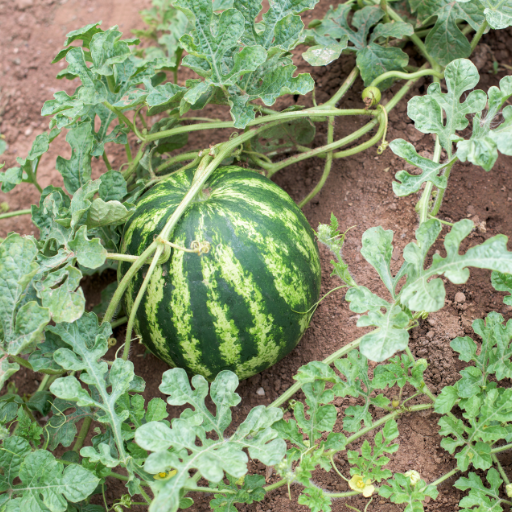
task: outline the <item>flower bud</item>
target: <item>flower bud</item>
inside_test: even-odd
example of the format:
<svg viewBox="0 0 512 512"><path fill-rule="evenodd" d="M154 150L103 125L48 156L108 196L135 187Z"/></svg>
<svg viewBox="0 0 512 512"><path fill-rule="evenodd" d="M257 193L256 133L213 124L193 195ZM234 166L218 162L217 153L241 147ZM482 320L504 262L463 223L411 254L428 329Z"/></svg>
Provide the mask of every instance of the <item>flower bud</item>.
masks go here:
<svg viewBox="0 0 512 512"><path fill-rule="evenodd" d="M421 478L420 474L416 471L414 470L410 470L405 473L405 476L409 478L410 480L411 485L414 487L421 479Z"/></svg>
<svg viewBox="0 0 512 512"><path fill-rule="evenodd" d="M512 483L508 484L507 484L505 489L506 491L507 496L512 498Z"/></svg>

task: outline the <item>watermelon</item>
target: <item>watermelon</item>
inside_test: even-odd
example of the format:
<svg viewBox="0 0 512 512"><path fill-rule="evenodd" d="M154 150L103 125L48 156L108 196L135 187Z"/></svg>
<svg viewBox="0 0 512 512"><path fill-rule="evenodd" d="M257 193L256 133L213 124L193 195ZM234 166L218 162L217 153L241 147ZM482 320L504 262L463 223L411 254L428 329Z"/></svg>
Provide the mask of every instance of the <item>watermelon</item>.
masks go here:
<svg viewBox="0 0 512 512"><path fill-rule="evenodd" d="M180 367L192 374L200 374L212 381L221 370L232 370L241 379L247 378L273 365L291 351L298 343L309 323L312 308L319 299L321 273L318 250L313 231L299 208L283 190L267 178L256 172L238 167L230 166L217 169L181 218L169 240L180 247L190 248L194 242L210 244L209 253L199 255L173 248L167 262L156 267L136 315L135 330L152 353L174 367ZM192 184L194 169L172 175L149 190L140 200L134 213L125 226L122 244L122 253L139 256L160 232ZM125 296L126 308L129 313L148 269L146 264L131 282ZM121 263L118 272L119 280L129 268L129 263Z"/></svg>

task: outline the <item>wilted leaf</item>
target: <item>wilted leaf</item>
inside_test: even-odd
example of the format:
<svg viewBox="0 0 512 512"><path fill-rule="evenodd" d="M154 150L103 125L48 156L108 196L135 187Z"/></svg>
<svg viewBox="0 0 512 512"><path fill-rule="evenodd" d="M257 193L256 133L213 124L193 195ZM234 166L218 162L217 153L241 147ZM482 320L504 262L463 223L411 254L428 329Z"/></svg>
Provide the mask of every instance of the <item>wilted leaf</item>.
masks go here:
<svg viewBox="0 0 512 512"><path fill-rule="evenodd" d="M72 322L78 319L83 314L85 307L85 298L82 289L79 287L82 274L75 266L68 265L46 275L35 283L38 297L42 300L42 306L48 309L55 323L65 322Z"/></svg>
<svg viewBox="0 0 512 512"><path fill-rule="evenodd" d="M7 356L0 356L0 390L2 390L4 385L10 377L18 371L21 367L16 363L10 363L7 358Z"/></svg>
<svg viewBox="0 0 512 512"><path fill-rule="evenodd" d="M341 54L342 50L346 48L348 41L348 37L345 37L343 41L339 43L333 43L329 45L316 45L311 47L301 55L311 66L324 66L339 58Z"/></svg>
<svg viewBox="0 0 512 512"><path fill-rule="evenodd" d="M74 252L79 263L85 267L94 269L99 267L105 263L107 252L98 238L90 240L87 237L87 230L86 226L82 226L78 230L74 239L68 243L69 248ZM101 199L97 199L94 201L101 201Z"/></svg>
<svg viewBox="0 0 512 512"><path fill-rule="evenodd" d="M57 157L56 167L63 177L65 187L70 194L73 194L91 179L91 155L93 144L92 128L90 122L84 122L78 124L69 131L66 139L72 150L71 158L67 160L60 156Z"/></svg>
<svg viewBox="0 0 512 512"><path fill-rule="evenodd" d="M133 205L130 210L123 204L117 200L113 200L106 202L100 198L96 198L93 202L89 210L87 219L88 227L93 228L108 225L117 225L126 222L133 213Z"/></svg>
<svg viewBox="0 0 512 512"><path fill-rule="evenodd" d="M15 356L40 339L43 329L50 320L49 310L40 306L34 301L27 302L19 308L19 302L26 287L38 270L39 266L35 261L37 253L37 247L32 239L12 233L0 244L0 337L2 341L2 350Z"/></svg>
<svg viewBox="0 0 512 512"><path fill-rule="evenodd" d="M457 144L457 157L462 161L469 161L487 171L491 170L498 157L498 151L506 155L512 155L512 106L507 106L500 112L504 104L512 95L512 77L506 76L500 82L500 89L493 86L488 90L488 109L486 113L477 112L473 119L473 131L470 139L462 141ZM492 129L493 123L502 121L496 128Z"/></svg>

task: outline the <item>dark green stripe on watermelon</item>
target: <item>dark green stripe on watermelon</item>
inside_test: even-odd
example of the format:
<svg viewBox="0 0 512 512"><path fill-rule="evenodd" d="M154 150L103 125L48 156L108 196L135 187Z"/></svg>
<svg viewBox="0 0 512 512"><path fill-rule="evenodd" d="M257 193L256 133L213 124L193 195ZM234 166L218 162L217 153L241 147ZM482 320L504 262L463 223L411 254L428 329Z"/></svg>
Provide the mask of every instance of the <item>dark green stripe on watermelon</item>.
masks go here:
<svg viewBox="0 0 512 512"><path fill-rule="evenodd" d="M208 181L198 199L188 208L171 237L173 243L190 248L193 241L211 243L210 253L200 256L173 249L169 260L160 267L151 281L137 313L136 329L150 350L169 363L213 379L220 370L229 369L246 378L274 364L295 347L309 322L309 316L297 312L309 310L318 300L320 287L320 267L318 253L312 230L303 214L287 194L271 181L257 173L236 167L226 167L217 170ZM153 188L141 199L134 215L126 225L123 242L123 253L140 255L160 232L189 188L195 171L190 170L173 176ZM127 307L128 311L142 283L146 266L127 291ZM118 268L121 277L130 265L124 263Z"/></svg>

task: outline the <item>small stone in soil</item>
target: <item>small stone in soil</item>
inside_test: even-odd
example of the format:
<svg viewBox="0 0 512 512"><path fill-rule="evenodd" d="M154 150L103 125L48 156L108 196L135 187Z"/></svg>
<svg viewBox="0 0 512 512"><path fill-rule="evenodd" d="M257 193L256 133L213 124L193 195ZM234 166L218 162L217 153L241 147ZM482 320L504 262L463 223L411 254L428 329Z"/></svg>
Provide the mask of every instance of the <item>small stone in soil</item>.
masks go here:
<svg viewBox="0 0 512 512"><path fill-rule="evenodd" d="M16 7L20 10L24 10L29 7L33 6L33 0L17 0L16 5Z"/></svg>
<svg viewBox="0 0 512 512"><path fill-rule="evenodd" d="M459 303L463 303L466 301L466 297L465 297L464 293L460 292L457 292L455 295L455 302Z"/></svg>
<svg viewBox="0 0 512 512"><path fill-rule="evenodd" d="M257 395L263 396L265 395L265 391L264 391L263 387L259 387L256 392Z"/></svg>

